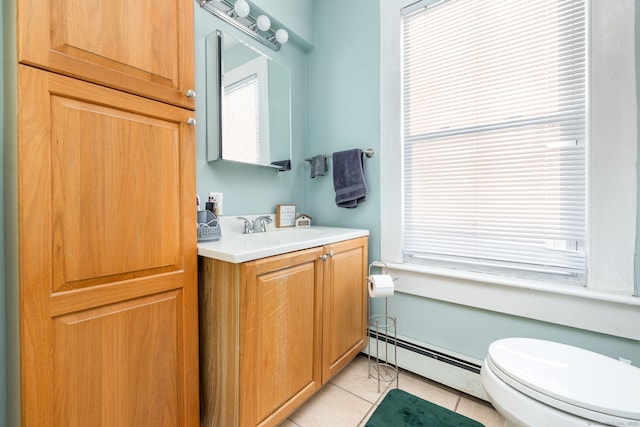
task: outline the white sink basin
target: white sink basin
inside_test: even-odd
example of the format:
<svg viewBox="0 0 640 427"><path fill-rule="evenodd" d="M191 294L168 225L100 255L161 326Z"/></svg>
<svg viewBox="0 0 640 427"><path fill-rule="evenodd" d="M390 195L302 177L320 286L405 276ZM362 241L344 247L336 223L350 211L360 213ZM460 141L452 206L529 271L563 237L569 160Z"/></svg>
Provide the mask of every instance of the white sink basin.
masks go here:
<svg viewBox="0 0 640 427"><path fill-rule="evenodd" d="M259 233L247 234L240 234L230 237L232 239L244 242L247 244L253 244L265 242L272 242L275 244L280 244L286 242L291 242L310 239L318 236L322 234L321 230L317 228L298 229L295 228L291 229L283 229Z"/></svg>
<svg viewBox="0 0 640 427"><path fill-rule="evenodd" d="M276 229L261 233L246 234L232 233L226 234L223 226L222 237L220 241L198 243L198 255L233 263L239 263L266 257L319 246L359 237L368 236L369 230L332 227L313 226L309 228L288 228Z"/></svg>

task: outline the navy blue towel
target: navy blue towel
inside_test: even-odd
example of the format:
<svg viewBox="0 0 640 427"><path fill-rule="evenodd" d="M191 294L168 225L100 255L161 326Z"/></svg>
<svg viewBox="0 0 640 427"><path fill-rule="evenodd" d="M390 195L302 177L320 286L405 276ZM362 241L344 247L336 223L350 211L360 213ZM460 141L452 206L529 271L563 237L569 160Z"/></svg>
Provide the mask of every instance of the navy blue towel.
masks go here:
<svg viewBox="0 0 640 427"><path fill-rule="evenodd" d="M318 155L310 158L311 168L311 173L309 177L314 178L317 176L325 176L327 171L326 155Z"/></svg>
<svg viewBox="0 0 640 427"><path fill-rule="evenodd" d="M335 200L337 206L345 208L355 208L361 203L366 200L367 190L364 175L364 170L363 153L360 148L333 153L333 177L335 193L336 193Z"/></svg>
<svg viewBox="0 0 640 427"><path fill-rule="evenodd" d="M291 170L291 161L289 160L283 160L281 161L276 161L271 163L271 165L277 166L279 167L278 171L287 171Z"/></svg>

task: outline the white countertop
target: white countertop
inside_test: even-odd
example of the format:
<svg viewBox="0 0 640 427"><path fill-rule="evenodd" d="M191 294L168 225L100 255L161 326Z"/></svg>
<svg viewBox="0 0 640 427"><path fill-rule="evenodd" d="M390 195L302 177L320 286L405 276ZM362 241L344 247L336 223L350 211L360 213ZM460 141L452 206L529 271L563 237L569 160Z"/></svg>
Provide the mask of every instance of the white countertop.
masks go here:
<svg viewBox="0 0 640 427"><path fill-rule="evenodd" d="M358 229L318 226L312 226L308 228L281 228L269 227L266 233L241 234L235 228L240 229L242 223L238 220L233 230L224 225L229 223L222 217L222 239L214 242L198 242L198 255L233 263L240 263L266 257L319 246L369 235L369 231L365 229Z"/></svg>

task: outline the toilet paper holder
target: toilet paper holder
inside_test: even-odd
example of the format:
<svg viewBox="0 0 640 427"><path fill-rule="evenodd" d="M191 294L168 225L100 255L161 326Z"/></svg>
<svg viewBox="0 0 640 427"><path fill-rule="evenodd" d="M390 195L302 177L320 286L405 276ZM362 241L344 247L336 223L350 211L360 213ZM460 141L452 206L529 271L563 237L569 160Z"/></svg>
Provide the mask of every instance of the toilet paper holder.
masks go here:
<svg viewBox="0 0 640 427"><path fill-rule="evenodd" d="M388 297L384 296L385 304L384 315L370 315L368 323L369 334L368 351L368 364L369 368L368 373L369 378L377 379L377 391L380 392L380 383L396 381L396 388L398 388L398 376L399 372L397 358L397 317L388 315ZM374 261L369 265L368 274L366 281L366 286L369 287L371 272L372 267L381 267L386 273L387 264L380 261ZM380 346L383 339L384 343L384 359L382 359ZM371 343L371 338L375 338L375 355L372 355L373 349ZM390 347L393 354L393 362L389 360ZM393 282L398 278L392 278Z"/></svg>
<svg viewBox="0 0 640 427"><path fill-rule="evenodd" d="M370 277L371 275L371 271L372 267L376 267L383 268L386 270L388 267L386 263L382 261L374 261L369 265L368 270L368 274L367 279L369 275ZM396 278L393 279L396 280Z"/></svg>

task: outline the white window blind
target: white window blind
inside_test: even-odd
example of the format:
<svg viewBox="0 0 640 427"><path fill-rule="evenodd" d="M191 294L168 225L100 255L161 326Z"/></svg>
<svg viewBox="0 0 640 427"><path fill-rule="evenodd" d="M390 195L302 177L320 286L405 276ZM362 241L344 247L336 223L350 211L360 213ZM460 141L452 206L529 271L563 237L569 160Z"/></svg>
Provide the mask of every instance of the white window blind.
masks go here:
<svg viewBox="0 0 640 427"><path fill-rule="evenodd" d="M260 163L260 123L258 78L255 74L225 87L223 99L222 118L222 137L225 142L223 155L225 159L235 161L255 164Z"/></svg>
<svg viewBox="0 0 640 427"><path fill-rule="evenodd" d="M498 269L517 275L553 275L555 279L582 283L585 271L585 132L586 98L585 91L586 9L584 1L566 0L447 0L405 13L403 20L403 251L406 262L445 263L474 270L491 271Z"/></svg>

